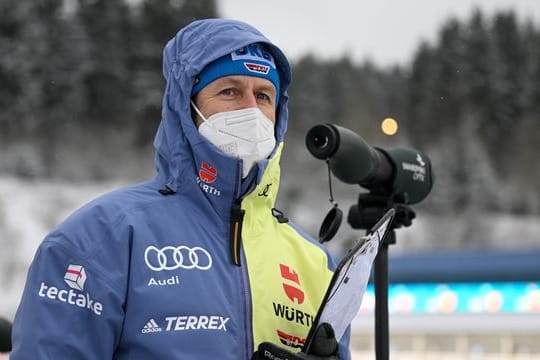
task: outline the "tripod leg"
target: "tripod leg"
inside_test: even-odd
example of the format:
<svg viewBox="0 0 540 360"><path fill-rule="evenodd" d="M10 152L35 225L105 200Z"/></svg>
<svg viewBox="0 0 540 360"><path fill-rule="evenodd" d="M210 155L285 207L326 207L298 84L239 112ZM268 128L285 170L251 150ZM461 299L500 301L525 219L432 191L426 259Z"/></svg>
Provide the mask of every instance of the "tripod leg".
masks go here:
<svg viewBox="0 0 540 360"><path fill-rule="evenodd" d="M385 241L381 246L375 260L375 315L375 348L376 360L389 360L389 343L388 300L388 245Z"/></svg>

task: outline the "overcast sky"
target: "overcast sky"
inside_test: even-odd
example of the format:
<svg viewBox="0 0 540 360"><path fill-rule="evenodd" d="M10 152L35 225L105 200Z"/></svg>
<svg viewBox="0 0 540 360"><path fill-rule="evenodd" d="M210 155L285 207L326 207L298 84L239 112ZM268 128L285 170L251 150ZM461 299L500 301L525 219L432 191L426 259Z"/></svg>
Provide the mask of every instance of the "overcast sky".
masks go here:
<svg viewBox="0 0 540 360"><path fill-rule="evenodd" d="M341 0L280 0L264 1L242 0L218 0L218 10L221 17L243 20L255 26L274 42L279 45L290 58L295 59L309 51L325 58L336 58L348 53L356 61L361 61L367 57L381 66L396 64L408 64L421 40L433 41L441 25L451 16L467 20L475 7L482 9L487 16L499 10L513 9L523 21L528 18L540 25L540 0Z"/></svg>

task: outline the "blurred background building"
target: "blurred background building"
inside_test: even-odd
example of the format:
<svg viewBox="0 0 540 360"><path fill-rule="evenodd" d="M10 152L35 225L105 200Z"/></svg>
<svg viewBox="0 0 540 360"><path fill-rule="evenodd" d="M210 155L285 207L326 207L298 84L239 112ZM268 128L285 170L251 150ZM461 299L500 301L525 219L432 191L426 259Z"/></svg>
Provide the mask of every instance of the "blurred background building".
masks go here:
<svg viewBox="0 0 540 360"><path fill-rule="evenodd" d="M310 156L304 145L304 135L313 125L330 122L352 129L374 146L386 147L413 147L430 156L437 180L430 196L415 208L417 216L411 227L397 230L397 244L390 247L390 317L392 358L532 359L540 357L540 276L538 255L540 251L540 121L540 44L539 3L519 1L492 1L506 6L486 11L482 1L457 16L447 15L432 32L417 40L414 51L394 62L381 60L380 56L363 57L351 40L341 54L329 45L313 52L301 51L302 45L329 41L304 32L304 25L322 20L312 11L322 5L304 3L305 16L293 18L287 14L287 2L276 2L288 22L277 19L261 23L261 31L272 34L305 35L295 43L288 42L285 48L294 53L289 130L282 165L282 186L277 206L314 236L329 206L326 165ZM0 4L0 242L0 316L13 319L29 264L42 237L76 208L97 195L154 175L152 139L159 122L164 81L161 72L161 49L180 27L197 18L228 16L259 24L248 15L265 11L263 5L234 1L132 0L3 0ZM339 4L342 13L357 14L358 21L375 16L380 26L366 37L365 29L357 36L360 42L373 38L397 49L408 27L422 21L423 11L439 6L428 1L407 2L410 11L399 13L399 22L386 20L404 5L382 0L373 14L351 0ZM373 358L373 288L368 288L361 312L353 324L353 349L364 358ZM334 181L335 198L344 210L355 203L362 188ZM359 231L343 225L329 247L338 258ZM335 4L327 12L325 27L353 34L359 27L352 21L341 21L333 12ZM380 126L383 118L395 118L400 128L393 136L382 133ZM462 9L464 1L451 2Z"/></svg>

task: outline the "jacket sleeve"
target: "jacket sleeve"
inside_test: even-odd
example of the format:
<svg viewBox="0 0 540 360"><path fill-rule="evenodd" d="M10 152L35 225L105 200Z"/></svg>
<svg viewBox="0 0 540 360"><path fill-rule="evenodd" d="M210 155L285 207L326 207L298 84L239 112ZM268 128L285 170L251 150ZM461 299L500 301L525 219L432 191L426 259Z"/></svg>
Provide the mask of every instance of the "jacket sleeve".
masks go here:
<svg viewBox="0 0 540 360"><path fill-rule="evenodd" d="M111 359L120 337L124 315L127 261L122 252L128 255L128 251L120 248L119 242L112 238L112 231L103 230L104 226L95 221L80 221L72 220L49 235L43 242L38 249L29 270L21 301L14 319L12 340L13 344L11 359Z"/></svg>
<svg viewBox="0 0 540 360"><path fill-rule="evenodd" d="M349 360L351 359L350 346L350 339L351 327L349 326L343 335L340 341L339 342L339 348L340 360Z"/></svg>

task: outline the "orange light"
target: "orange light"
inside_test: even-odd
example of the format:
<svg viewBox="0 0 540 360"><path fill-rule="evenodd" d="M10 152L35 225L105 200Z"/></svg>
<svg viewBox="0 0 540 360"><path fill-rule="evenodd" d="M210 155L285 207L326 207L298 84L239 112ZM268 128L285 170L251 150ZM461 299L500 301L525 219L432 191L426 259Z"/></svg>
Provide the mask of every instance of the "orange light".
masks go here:
<svg viewBox="0 0 540 360"><path fill-rule="evenodd" d="M386 118L382 121L381 125L381 129L384 134L391 136L396 134L398 130L398 124L396 120L392 118Z"/></svg>

